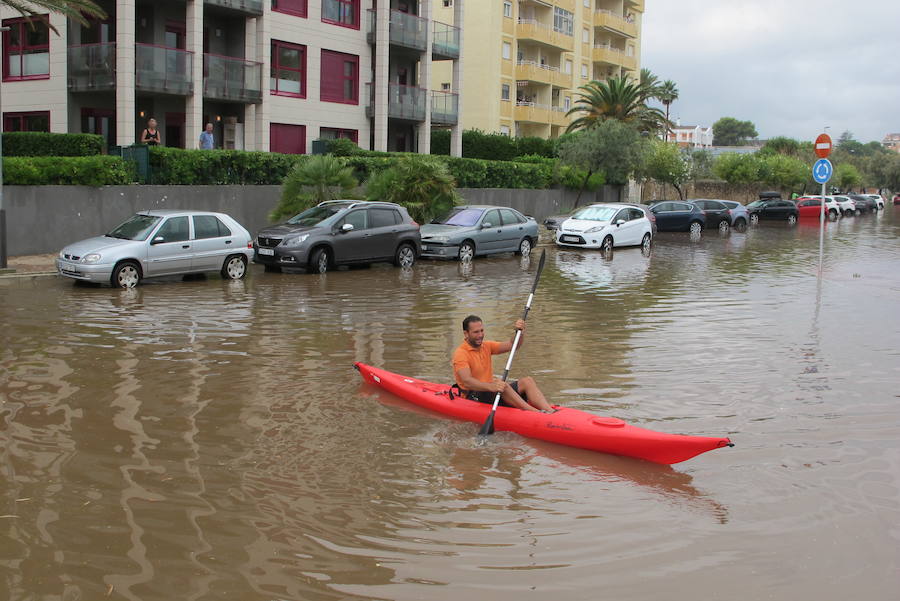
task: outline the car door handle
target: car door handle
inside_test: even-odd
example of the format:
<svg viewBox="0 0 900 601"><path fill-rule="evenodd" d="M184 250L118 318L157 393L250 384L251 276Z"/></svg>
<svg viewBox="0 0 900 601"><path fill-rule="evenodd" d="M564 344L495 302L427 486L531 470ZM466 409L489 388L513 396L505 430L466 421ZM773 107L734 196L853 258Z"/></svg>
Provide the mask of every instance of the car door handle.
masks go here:
<svg viewBox="0 0 900 601"><path fill-rule="evenodd" d="M232 242L231 240L227 240L226 239L225 244L231 244Z"/></svg>
<svg viewBox="0 0 900 601"><path fill-rule="evenodd" d="M182 248L185 249L189 249L190 247L190 245L182 245Z"/></svg>

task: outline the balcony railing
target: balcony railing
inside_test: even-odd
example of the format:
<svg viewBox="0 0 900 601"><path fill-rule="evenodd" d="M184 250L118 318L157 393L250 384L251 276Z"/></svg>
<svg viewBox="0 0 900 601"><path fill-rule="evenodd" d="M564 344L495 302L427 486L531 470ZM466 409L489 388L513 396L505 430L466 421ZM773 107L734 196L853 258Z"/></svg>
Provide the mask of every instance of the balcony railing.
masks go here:
<svg viewBox="0 0 900 601"><path fill-rule="evenodd" d="M413 121L424 121L426 116L425 106L427 90L417 87L391 83L388 87L388 117ZM367 87L368 100L367 109L367 116L372 117L375 111L375 101L373 84L368 82Z"/></svg>
<svg viewBox="0 0 900 601"><path fill-rule="evenodd" d="M551 106L528 101L517 101L515 111L515 120L523 122L549 124L551 120Z"/></svg>
<svg viewBox="0 0 900 601"><path fill-rule="evenodd" d="M432 51L434 60L440 60L441 58L450 59L458 58L460 54L460 32L459 28L445 23L435 21L433 24L433 38Z"/></svg>
<svg viewBox="0 0 900 601"><path fill-rule="evenodd" d="M574 39L573 35L559 31L551 25L532 19L524 19L520 18L517 22L517 26L516 33L519 38L529 40L547 45L556 48L562 49L570 52L574 50Z"/></svg>
<svg viewBox="0 0 900 601"><path fill-rule="evenodd" d="M68 87L72 92L107 90L116 89L116 43L102 43L73 46L68 47Z"/></svg>
<svg viewBox="0 0 900 601"><path fill-rule="evenodd" d="M263 0L205 0L205 4L210 5L227 8L247 14L257 16L261 16L264 12Z"/></svg>
<svg viewBox="0 0 900 601"><path fill-rule="evenodd" d="M439 125L453 125L458 123L459 114L458 94L450 92L440 91L432 91L432 97L431 118L432 124Z"/></svg>
<svg viewBox="0 0 900 601"><path fill-rule="evenodd" d="M239 58L208 54L203 55L204 65L204 96L215 99L254 103L261 102L262 98L262 64L257 62L249 61Z"/></svg>
<svg viewBox="0 0 900 601"><path fill-rule="evenodd" d="M567 88L571 87L572 78L570 73L562 73L559 67L544 64L540 64L535 61L529 60L518 60L516 70L516 79L521 80L532 81L540 83L550 84L562 88Z"/></svg>
<svg viewBox="0 0 900 601"><path fill-rule="evenodd" d="M595 12L594 25L620 34L632 38L636 37L637 33L637 28L634 22L610 11L606 9L597 9Z"/></svg>
<svg viewBox="0 0 900 601"><path fill-rule="evenodd" d="M421 51L425 51L427 47L427 20L422 18L392 9L390 13L389 30L389 43ZM373 44L376 39L376 12L373 8L368 11L369 18L368 41Z"/></svg>
<svg viewBox="0 0 900 601"><path fill-rule="evenodd" d="M193 52L173 48L143 44L135 44L136 64L136 76L135 87L140 90L180 95L189 95L193 93L192 69L193 65Z"/></svg>

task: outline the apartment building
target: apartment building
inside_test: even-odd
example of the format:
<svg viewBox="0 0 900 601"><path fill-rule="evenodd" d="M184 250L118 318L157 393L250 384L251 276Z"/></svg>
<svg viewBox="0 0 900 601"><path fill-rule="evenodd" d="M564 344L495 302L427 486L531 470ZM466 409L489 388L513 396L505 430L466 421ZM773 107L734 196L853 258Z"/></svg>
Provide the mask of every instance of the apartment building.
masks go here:
<svg viewBox="0 0 900 601"><path fill-rule="evenodd" d="M196 148L205 123L213 123L217 148L309 153L314 139L346 137L370 149L429 152L431 127L452 128L454 154L460 154L459 96L464 88L457 75L450 90L431 91L432 63L446 62L450 73L459 73L462 33L452 22L462 23L462 1L446 15L450 24L431 19L431 0L99 0L109 18L86 27L57 14L47 15L56 33L39 21L30 22L6 7L0 9L3 25L10 29L3 34L2 124L4 131L84 132L102 134L110 145L135 144L150 118L157 120L164 146Z"/></svg>
<svg viewBox="0 0 900 601"><path fill-rule="evenodd" d="M678 123L667 134L663 134L659 137L664 137L667 141L676 143L680 148L701 149L709 149L712 145L714 136L712 127L707 127L691 125L682 125Z"/></svg>
<svg viewBox="0 0 900 601"><path fill-rule="evenodd" d="M592 80L624 75L638 78L640 70L640 37L644 0L482 0L470 1L465 10L463 26L466 36L466 61L463 67L462 81L466 90L477 91L477 99L470 96L460 112L464 129L477 129L509 135L554 138L564 132L571 120L566 114L578 98L578 88ZM434 81L439 85L452 90L450 65L434 64ZM436 18L444 20L458 0L434 0Z"/></svg>

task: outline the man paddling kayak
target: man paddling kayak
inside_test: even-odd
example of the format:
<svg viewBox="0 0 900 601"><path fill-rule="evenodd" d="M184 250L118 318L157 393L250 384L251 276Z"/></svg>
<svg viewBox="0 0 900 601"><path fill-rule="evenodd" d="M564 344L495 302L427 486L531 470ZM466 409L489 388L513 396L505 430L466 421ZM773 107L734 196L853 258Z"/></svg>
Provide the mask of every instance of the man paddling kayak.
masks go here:
<svg viewBox="0 0 900 601"><path fill-rule="evenodd" d="M464 340L453 353L452 364L457 385L463 395L472 400L492 404L497 392L501 392L501 404L525 410L552 412L552 408L531 377L525 377L516 381L506 382L494 376L492 366L492 355L507 353L511 351L515 337L507 342L499 342L485 339L484 325L481 318L471 314L462 321ZM525 321L520 319L515 322L515 329L521 331L519 346L521 347L525 332Z"/></svg>

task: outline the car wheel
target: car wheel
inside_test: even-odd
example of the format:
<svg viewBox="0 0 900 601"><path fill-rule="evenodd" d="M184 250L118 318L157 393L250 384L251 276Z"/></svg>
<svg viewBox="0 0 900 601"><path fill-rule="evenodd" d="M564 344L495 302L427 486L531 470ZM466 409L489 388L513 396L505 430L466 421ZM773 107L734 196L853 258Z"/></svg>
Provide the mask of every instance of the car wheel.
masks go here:
<svg viewBox="0 0 900 601"><path fill-rule="evenodd" d="M404 268L408 268L413 266L416 260L415 250L409 243L403 243L398 248L395 254L394 265Z"/></svg>
<svg viewBox="0 0 900 601"><path fill-rule="evenodd" d="M321 247L314 251L310 261L310 272L314 273L325 274L331 265L331 259L330 254L327 248Z"/></svg>
<svg viewBox="0 0 900 601"><path fill-rule="evenodd" d="M113 287L128 288L132 288L138 285L142 277L139 265L132 261L124 261L116 265L111 275L111 284Z"/></svg>
<svg viewBox="0 0 900 601"><path fill-rule="evenodd" d="M750 217L750 223L753 225L758 225L760 219L758 214L751 214Z"/></svg>
<svg viewBox="0 0 900 601"><path fill-rule="evenodd" d="M735 230L741 232L745 231L747 227L747 223L745 219L741 218L740 218L735 221L735 222L734 226Z"/></svg>
<svg viewBox="0 0 900 601"><path fill-rule="evenodd" d="M855 215L853 216L857 216L861 215L862 211L859 209L855 209L853 214Z"/></svg>
<svg viewBox="0 0 900 601"><path fill-rule="evenodd" d="M787 219L788 225L795 225L797 222L797 216L792 214L790 214Z"/></svg>
<svg viewBox="0 0 900 601"><path fill-rule="evenodd" d="M516 251L516 254L527 257L528 255L529 257L532 247L531 241L528 237L524 237L520 243L518 251Z"/></svg>
<svg viewBox="0 0 900 601"><path fill-rule="evenodd" d="M652 237L650 233L645 233L643 237L641 245L642 249L647 250L651 247L652 241Z"/></svg>
<svg viewBox="0 0 900 601"><path fill-rule="evenodd" d="M699 221L695 221L690 224L690 229L689 227L690 234L695 235L699 235L703 229L702 225Z"/></svg>
<svg viewBox="0 0 900 601"><path fill-rule="evenodd" d="M828 213L829 218L832 222L837 221L839 216L838 215L837 211L833 209L830 209Z"/></svg>
<svg viewBox="0 0 900 601"><path fill-rule="evenodd" d="M601 250L605 252L609 252L613 250L614 245L614 241L612 235L607 235L603 240L601 246Z"/></svg>
<svg viewBox="0 0 900 601"><path fill-rule="evenodd" d="M235 280L241 279L246 275L247 265L247 260L245 256L241 255L232 255L226 259L220 272L223 278Z"/></svg>
<svg viewBox="0 0 900 601"><path fill-rule="evenodd" d="M458 257L460 261L470 261L474 259L475 253L475 247L473 242L467 240L460 245Z"/></svg>
<svg viewBox="0 0 900 601"><path fill-rule="evenodd" d="M269 273L281 273L282 271L281 267L280 267L276 265L270 265L266 264L268 265L264 265L264 272Z"/></svg>
<svg viewBox="0 0 900 601"><path fill-rule="evenodd" d="M728 221L727 220L723 220L719 222L718 228L720 233L726 233L730 230L730 225Z"/></svg>

